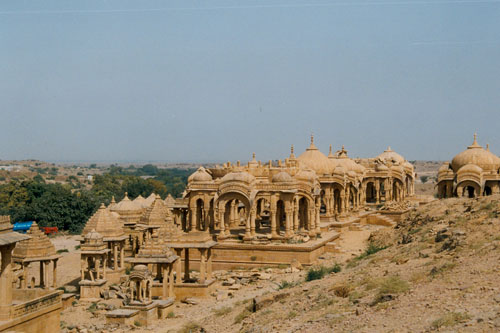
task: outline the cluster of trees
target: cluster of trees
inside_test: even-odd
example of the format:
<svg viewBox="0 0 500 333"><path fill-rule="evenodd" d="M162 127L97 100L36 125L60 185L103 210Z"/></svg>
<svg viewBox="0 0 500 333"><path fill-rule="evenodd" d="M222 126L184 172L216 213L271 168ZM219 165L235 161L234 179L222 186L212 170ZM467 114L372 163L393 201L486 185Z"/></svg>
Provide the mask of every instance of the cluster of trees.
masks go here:
<svg viewBox="0 0 500 333"><path fill-rule="evenodd" d="M14 180L6 184L0 185L0 215L10 215L13 222L34 220L42 226L55 226L62 230L66 230L72 233L80 233L89 217L95 212L101 203L109 204L113 195L117 201L121 200L126 191L131 199L141 195L146 198L153 192L160 195L164 198L170 193L174 197L180 196L187 183L187 178L194 170L172 169L161 169L144 167L138 169L126 170L113 166L108 173L101 175L95 175L93 184L91 188L78 187L72 182L65 184L48 184L39 176L29 180ZM155 174L139 175L145 172L154 172Z"/></svg>

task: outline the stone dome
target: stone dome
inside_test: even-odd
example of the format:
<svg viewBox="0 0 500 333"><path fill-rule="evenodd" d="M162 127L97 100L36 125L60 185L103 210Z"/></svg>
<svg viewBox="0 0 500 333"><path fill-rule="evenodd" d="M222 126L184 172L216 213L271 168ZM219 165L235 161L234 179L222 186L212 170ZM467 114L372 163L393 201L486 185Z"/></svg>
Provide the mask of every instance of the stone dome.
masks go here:
<svg viewBox="0 0 500 333"><path fill-rule="evenodd" d="M111 209L113 210L111 211L120 212L140 211L144 208L143 207L137 203L132 201L128 198L128 193L125 193L125 197Z"/></svg>
<svg viewBox="0 0 500 333"><path fill-rule="evenodd" d="M87 233L84 237L85 241L102 242L103 240L103 236L94 229L91 230L91 231Z"/></svg>
<svg viewBox="0 0 500 333"><path fill-rule="evenodd" d="M253 182L255 179L255 177L247 172L243 171L238 171L240 172L232 172L225 175L221 180L223 182L235 181L239 181L249 183Z"/></svg>
<svg viewBox="0 0 500 333"><path fill-rule="evenodd" d="M311 137L311 143L304 153L301 154L297 159L301 165L316 172L317 175L331 174L333 169L332 165L328 157L321 152L313 143L313 137Z"/></svg>
<svg viewBox="0 0 500 333"><path fill-rule="evenodd" d="M339 175L343 176L346 172L346 170L342 165L341 167L340 165L335 168L334 173L335 175Z"/></svg>
<svg viewBox="0 0 500 333"><path fill-rule="evenodd" d="M402 173L404 171L402 166L398 165L392 165L390 169L395 172Z"/></svg>
<svg viewBox="0 0 500 333"><path fill-rule="evenodd" d="M317 176L316 176L315 172L310 170L306 170L302 169L296 175L295 173L295 178L298 180L309 182L314 182Z"/></svg>
<svg viewBox="0 0 500 333"><path fill-rule="evenodd" d="M451 163L452 168L454 172L456 172L463 167L469 164L476 165L485 171L497 171L500 167L500 158L490 152L486 150L477 143L477 138L475 134L473 144L467 147L467 149L454 157Z"/></svg>
<svg viewBox="0 0 500 333"><path fill-rule="evenodd" d="M377 156L380 159L385 162L390 161L394 163L398 163L401 164L405 162L405 158L399 154L393 151L390 146L384 151L384 152Z"/></svg>
<svg viewBox="0 0 500 333"><path fill-rule="evenodd" d="M347 154L347 149L346 151L343 145L342 148L337 158L330 158L333 164L334 162L335 167L340 166L342 166L347 172L352 171L362 174L365 170L365 168L350 158L349 158Z"/></svg>
<svg viewBox="0 0 500 333"><path fill-rule="evenodd" d="M347 173L349 177L354 178L358 175L357 174L355 171L351 170L347 172Z"/></svg>
<svg viewBox="0 0 500 333"><path fill-rule="evenodd" d="M472 164L469 164L462 167L458 170L458 173L471 173L480 175L483 171L483 169L476 165Z"/></svg>
<svg viewBox="0 0 500 333"><path fill-rule="evenodd" d="M439 168L438 173L440 173L452 171L450 167L450 164L449 163L445 163Z"/></svg>
<svg viewBox="0 0 500 333"><path fill-rule="evenodd" d="M388 171L389 169L385 164L379 163L375 166L376 171Z"/></svg>
<svg viewBox="0 0 500 333"><path fill-rule="evenodd" d="M214 179L212 177L205 168L201 166L201 167L198 168L198 170L188 177L188 181L191 182L206 182L211 181Z"/></svg>
<svg viewBox="0 0 500 333"><path fill-rule="evenodd" d="M272 182L289 183L293 182L294 181L292 177L287 172L283 171L281 171L273 176L272 178Z"/></svg>
<svg viewBox="0 0 500 333"><path fill-rule="evenodd" d="M403 167L407 169L412 169L414 168L413 164L412 164L407 161L406 160L403 164Z"/></svg>

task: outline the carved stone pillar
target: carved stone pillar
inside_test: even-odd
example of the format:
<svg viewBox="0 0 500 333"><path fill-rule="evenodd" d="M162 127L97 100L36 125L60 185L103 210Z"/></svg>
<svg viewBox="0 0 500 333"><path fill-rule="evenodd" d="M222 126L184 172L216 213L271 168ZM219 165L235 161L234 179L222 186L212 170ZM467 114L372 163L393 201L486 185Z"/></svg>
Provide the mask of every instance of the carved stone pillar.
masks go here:
<svg viewBox="0 0 500 333"><path fill-rule="evenodd" d="M256 209L254 208L253 207L250 211L250 221L251 235L253 238L256 234Z"/></svg>

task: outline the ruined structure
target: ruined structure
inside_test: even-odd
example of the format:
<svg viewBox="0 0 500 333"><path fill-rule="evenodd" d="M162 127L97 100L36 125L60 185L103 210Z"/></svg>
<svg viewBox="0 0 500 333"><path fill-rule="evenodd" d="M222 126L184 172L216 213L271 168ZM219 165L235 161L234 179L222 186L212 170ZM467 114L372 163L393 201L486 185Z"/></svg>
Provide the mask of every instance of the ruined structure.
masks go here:
<svg viewBox="0 0 500 333"><path fill-rule="evenodd" d="M62 307L61 296L63 291L44 288L25 288L24 284L19 288L14 288L14 281L12 269L12 253L17 242L26 241L30 239L30 235L23 235L12 231L12 227L9 216L0 216L0 250L1 256L0 279L0 332L36 332L47 333L59 331L60 325L60 312ZM28 249L22 251L27 257L37 252L36 248L32 250Z"/></svg>
<svg viewBox="0 0 500 333"><path fill-rule="evenodd" d="M467 149L454 157L451 162L444 163L439 169L437 185L438 197L443 198L447 198L455 196L475 197L500 193L500 158L489 151L489 145L485 149L477 143L477 135L474 133L474 141Z"/></svg>

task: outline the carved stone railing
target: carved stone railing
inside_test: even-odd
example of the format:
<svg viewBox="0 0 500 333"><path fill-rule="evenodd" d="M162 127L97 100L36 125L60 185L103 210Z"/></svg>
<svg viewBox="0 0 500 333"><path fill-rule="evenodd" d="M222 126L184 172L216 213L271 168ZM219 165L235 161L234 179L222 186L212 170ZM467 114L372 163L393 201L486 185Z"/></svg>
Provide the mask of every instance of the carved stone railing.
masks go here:
<svg viewBox="0 0 500 333"><path fill-rule="evenodd" d="M27 314L33 313L58 303L62 305L61 301L61 297L62 291L58 290L53 291L46 295L15 305L12 308L12 314L13 318L21 317Z"/></svg>

